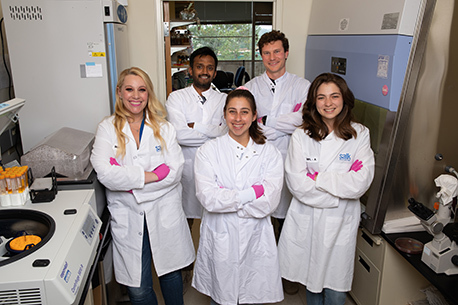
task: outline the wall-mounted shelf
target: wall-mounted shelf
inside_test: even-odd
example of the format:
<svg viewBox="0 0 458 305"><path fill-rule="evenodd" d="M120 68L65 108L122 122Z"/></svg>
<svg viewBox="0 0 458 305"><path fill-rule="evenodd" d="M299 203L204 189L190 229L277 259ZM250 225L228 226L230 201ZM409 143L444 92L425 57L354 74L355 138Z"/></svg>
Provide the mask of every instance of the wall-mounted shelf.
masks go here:
<svg viewBox="0 0 458 305"><path fill-rule="evenodd" d="M196 23L196 20L182 20L170 18L170 11L169 2L165 1L163 2L164 14L164 24L166 25L165 42L165 51L166 69L166 73L167 97L172 91L172 71L179 71L183 69L187 69L188 67L187 63L180 64L172 63L172 55L177 52L183 51L191 47L191 43L177 44L172 45L171 33L174 28L186 27L187 26Z"/></svg>

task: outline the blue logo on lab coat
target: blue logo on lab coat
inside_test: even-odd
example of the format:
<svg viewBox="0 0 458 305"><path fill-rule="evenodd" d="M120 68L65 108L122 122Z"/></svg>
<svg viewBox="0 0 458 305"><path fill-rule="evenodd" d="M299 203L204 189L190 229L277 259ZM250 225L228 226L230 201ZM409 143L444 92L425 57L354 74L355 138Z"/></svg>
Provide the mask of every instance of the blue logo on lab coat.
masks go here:
<svg viewBox="0 0 458 305"><path fill-rule="evenodd" d="M339 160L342 161L351 161L351 157L349 153L345 153L347 154L339 154Z"/></svg>
<svg viewBox="0 0 458 305"><path fill-rule="evenodd" d="M155 146L156 152L160 152L161 150L161 146L159 145L157 146Z"/></svg>

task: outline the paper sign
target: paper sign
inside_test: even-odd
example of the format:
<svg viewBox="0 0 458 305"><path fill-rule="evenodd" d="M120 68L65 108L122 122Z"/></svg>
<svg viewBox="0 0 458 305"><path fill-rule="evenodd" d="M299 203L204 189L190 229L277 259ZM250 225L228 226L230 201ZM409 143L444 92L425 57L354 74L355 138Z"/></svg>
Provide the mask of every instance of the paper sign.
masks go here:
<svg viewBox="0 0 458 305"><path fill-rule="evenodd" d="M102 66L101 64L96 64L92 62L85 64L85 76L88 78L103 77Z"/></svg>

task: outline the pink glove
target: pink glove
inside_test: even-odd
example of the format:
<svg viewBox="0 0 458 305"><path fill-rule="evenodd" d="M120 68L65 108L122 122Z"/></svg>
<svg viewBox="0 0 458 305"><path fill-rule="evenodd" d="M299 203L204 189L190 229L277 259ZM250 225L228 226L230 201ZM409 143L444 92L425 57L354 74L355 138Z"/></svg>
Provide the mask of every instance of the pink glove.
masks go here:
<svg viewBox="0 0 458 305"><path fill-rule="evenodd" d="M170 168L164 163L163 163L153 170L153 174L154 173L157 175L158 179L157 181L161 181L162 180L169 174L170 170Z"/></svg>
<svg viewBox="0 0 458 305"><path fill-rule="evenodd" d="M111 165L120 166L120 163L119 165L115 158L111 157L110 158L110 163Z"/></svg>
<svg viewBox="0 0 458 305"><path fill-rule="evenodd" d="M354 170L352 171L358 172L363 166L362 161L356 160L352 165L349 171Z"/></svg>
<svg viewBox="0 0 458 305"><path fill-rule="evenodd" d="M315 181L318 174L318 172L316 172L313 174L307 173L306 175L310 178Z"/></svg>
<svg viewBox="0 0 458 305"><path fill-rule="evenodd" d="M302 105L302 103L297 103L299 104L296 104L293 110L293 112L295 112L299 111L299 110Z"/></svg>
<svg viewBox="0 0 458 305"><path fill-rule="evenodd" d="M264 193L264 189L263 185L253 185L252 187L254 190L256 195L256 199L257 199L263 195Z"/></svg>
<svg viewBox="0 0 458 305"><path fill-rule="evenodd" d="M261 124L262 124L262 117L259 117L257 120L258 123Z"/></svg>

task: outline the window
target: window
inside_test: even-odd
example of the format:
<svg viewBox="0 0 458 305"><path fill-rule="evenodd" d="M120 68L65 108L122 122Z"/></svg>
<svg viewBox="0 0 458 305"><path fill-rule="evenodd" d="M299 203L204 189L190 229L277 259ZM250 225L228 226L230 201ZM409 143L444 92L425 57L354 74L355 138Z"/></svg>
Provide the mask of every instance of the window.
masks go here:
<svg viewBox="0 0 458 305"><path fill-rule="evenodd" d="M251 77L264 73L264 69L260 55L257 49L257 42L261 35L272 30L272 16L273 6L272 2L224 2L216 1L212 2L202 1L195 1L193 5L200 23L188 26L190 32L192 37L192 48L196 49L203 46L209 46L214 50L218 57L219 62L218 66L218 70L229 71L235 73L238 67L244 66ZM190 4L190 2L175 2L175 14L179 16L179 12Z"/></svg>

